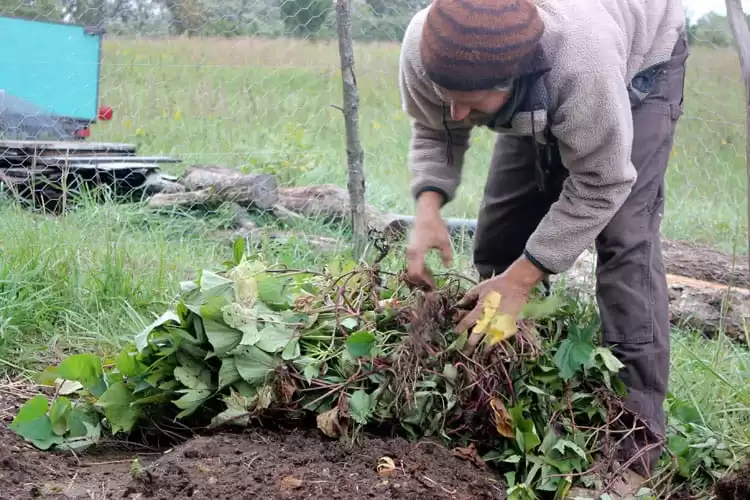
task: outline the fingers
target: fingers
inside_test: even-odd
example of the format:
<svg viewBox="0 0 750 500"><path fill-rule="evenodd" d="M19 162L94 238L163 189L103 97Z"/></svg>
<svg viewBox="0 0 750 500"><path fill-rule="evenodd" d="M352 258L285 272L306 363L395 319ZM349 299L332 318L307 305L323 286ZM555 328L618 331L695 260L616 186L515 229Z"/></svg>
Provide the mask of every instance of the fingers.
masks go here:
<svg viewBox="0 0 750 500"><path fill-rule="evenodd" d="M468 330L469 328L474 326L480 318L482 311L481 307L478 304L471 312L464 316L458 324L455 329L458 334L461 334Z"/></svg>
<svg viewBox="0 0 750 500"><path fill-rule="evenodd" d="M440 251L442 262L444 267L448 268L452 266L453 253L453 249L451 243L450 238L446 237L440 246Z"/></svg>
<svg viewBox="0 0 750 500"><path fill-rule="evenodd" d="M465 295L456 303L455 307L461 309L465 309L472 308L477 304L482 284L475 286L465 293Z"/></svg>
<svg viewBox="0 0 750 500"><path fill-rule="evenodd" d="M484 334L480 333L472 332L467 341L462 352L467 356L471 356L474 352L478 344L480 343L484 336Z"/></svg>
<svg viewBox="0 0 750 500"><path fill-rule="evenodd" d="M431 273L427 268L425 264L425 249L420 245L414 245L407 248L407 278L417 286L429 289L434 289L435 285Z"/></svg>

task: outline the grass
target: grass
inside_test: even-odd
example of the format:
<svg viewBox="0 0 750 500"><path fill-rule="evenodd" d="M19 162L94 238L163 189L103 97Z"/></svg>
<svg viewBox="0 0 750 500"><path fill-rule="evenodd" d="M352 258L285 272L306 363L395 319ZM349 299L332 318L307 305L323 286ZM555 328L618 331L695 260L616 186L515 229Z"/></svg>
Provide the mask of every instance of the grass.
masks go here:
<svg viewBox="0 0 750 500"><path fill-rule="evenodd" d="M92 140L137 142L142 154L169 154L181 157L186 164L209 163L278 173L282 181L303 184L327 182L346 185L345 137L341 113L329 105L342 102L336 44L256 40L109 40L105 42L100 101L115 108L114 121L95 126ZM200 268L215 266L231 256L231 246L216 239L215 232L226 227L229 215L159 217L132 206L85 204L62 219L46 218L4 203L0 208L0 372L23 373L67 352L94 349L109 351L164 309L180 282ZM723 250L746 251L747 222L743 91L734 53L696 47L689 62L684 116L680 123L668 175L667 204L663 228L665 237L711 244ZM397 82L398 46L390 44L358 45L356 52L357 77L361 93L361 133L366 156L367 195L370 202L390 212L412 213L407 162L409 123L400 109ZM750 444L750 388L750 355L746 349L720 341L706 341L689 332L674 332L671 388L676 399L693 403L707 427L739 453ZM458 199L444 210L447 216L474 218L479 204L494 136L480 130L474 134ZM309 245L279 246L267 241L259 249L274 259L299 267L324 265L325 259ZM461 250L456 266L467 267L469 255ZM398 248L390 260L399 263ZM334 231L318 226L317 233Z"/></svg>

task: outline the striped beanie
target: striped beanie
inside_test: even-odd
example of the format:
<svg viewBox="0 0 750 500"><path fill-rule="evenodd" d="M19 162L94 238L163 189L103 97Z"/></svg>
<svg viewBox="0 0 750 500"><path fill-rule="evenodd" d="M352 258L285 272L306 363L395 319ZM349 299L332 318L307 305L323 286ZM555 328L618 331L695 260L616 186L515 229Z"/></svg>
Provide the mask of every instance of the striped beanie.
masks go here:
<svg viewBox="0 0 750 500"><path fill-rule="evenodd" d="M544 24L532 0L434 0L429 9L423 28L420 45L420 57L428 77L436 84L449 90L464 91L485 90L531 71L544 29Z"/></svg>

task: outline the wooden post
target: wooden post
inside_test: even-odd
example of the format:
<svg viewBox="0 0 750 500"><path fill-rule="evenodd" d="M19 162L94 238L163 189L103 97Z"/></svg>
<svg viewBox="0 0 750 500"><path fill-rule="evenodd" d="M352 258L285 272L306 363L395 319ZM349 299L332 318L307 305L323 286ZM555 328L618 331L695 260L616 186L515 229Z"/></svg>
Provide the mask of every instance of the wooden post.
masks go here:
<svg viewBox="0 0 750 500"><path fill-rule="evenodd" d="M750 249L750 30L748 27L742 7L741 0L726 0L727 16L729 23L735 42L743 77L745 89L746 119L746 164L748 184L747 206L748 214L748 248ZM750 251L748 253L750 261Z"/></svg>
<svg viewBox="0 0 750 500"><path fill-rule="evenodd" d="M364 155L359 136L359 96L354 69L354 53L351 33L352 25L350 0L335 0L335 8L337 16L339 52L343 89L343 113L345 117L348 172L348 187L350 202L352 229L355 242L354 255L358 261L362 256L367 244L367 224L365 206L365 196Z"/></svg>

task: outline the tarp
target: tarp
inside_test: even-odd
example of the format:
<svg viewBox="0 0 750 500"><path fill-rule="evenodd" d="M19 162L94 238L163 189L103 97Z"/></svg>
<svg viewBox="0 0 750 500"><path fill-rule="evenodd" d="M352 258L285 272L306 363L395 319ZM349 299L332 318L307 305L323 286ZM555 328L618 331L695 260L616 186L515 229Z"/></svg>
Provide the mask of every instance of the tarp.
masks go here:
<svg viewBox="0 0 750 500"><path fill-rule="evenodd" d="M81 121L63 117L58 117L45 112L39 107L32 103L9 94L4 90L0 89L0 139L11 140L75 140L75 131L87 124Z"/></svg>

